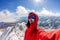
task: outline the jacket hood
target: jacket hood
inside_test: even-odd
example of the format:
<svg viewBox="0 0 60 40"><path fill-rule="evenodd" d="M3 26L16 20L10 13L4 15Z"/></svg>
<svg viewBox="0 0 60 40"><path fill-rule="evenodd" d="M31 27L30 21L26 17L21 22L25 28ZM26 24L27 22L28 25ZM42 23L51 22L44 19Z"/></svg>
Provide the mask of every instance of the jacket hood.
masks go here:
<svg viewBox="0 0 60 40"><path fill-rule="evenodd" d="M34 23L32 24L30 24L30 29L36 29L38 24L38 19L39 19L37 14L33 12L31 12L30 14L29 12L28 18L28 20L30 16L35 16ZM27 27L28 27L28 26L27 25Z"/></svg>

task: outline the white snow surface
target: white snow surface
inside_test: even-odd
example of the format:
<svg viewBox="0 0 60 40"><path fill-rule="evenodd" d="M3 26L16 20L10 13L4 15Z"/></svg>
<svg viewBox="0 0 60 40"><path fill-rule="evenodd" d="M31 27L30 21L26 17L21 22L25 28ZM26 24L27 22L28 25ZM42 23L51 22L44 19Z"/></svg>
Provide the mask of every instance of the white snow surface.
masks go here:
<svg viewBox="0 0 60 40"><path fill-rule="evenodd" d="M22 23L18 23L18 25L16 25L14 29L12 31L7 37L6 40L24 40L25 28L26 30L25 25L25 23L24 22ZM20 30L20 28L21 28L21 29Z"/></svg>

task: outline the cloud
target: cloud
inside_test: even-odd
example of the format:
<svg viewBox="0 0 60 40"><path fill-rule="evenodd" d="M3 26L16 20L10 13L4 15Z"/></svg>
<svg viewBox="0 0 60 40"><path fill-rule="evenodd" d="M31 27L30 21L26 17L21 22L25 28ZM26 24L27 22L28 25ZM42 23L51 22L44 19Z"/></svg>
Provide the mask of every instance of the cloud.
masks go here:
<svg viewBox="0 0 60 40"><path fill-rule="evenodd" d="M25 16L28 16L28 10L26 10L23 6L18 6L15 12L13 13L6 9L2 10L2 11L0 11L0 22L15 22L15 21L18 21L18 19L20 19L20 17L25 17ZM15 14L16 13L16 14ZM16 15L17 14L17 15Z"/></svg>
<svg viewBox="0 0 60 40"><path fill-rule="evenodd" d="M0 22L12 22L16 21L14 14L7 10L3 10L1 11L0 12Z"/></svg>
<svg viewBox="0 0 60 40"><path fill-rule="evenodd" d="M44 8L39 12L35 12L40 16L60 16L60 14L59 13L55 13Z"/></svg>
<svg viewBox="0 0 60 40"><path fill-rule="evenodd" d="M22 6L18 6L16 10L16 12L20 17L24 17L28 15L28 10Z"/></svg>
<svg viewBox="0 0 60 40"><path fill-rule="evenodd" d="M19 17L24 17L29 16L27 15L31 12L37 12L35 13L39 16L60 16L60 14L59 13L55 13L52 11L47 10L46 8L42 8L42 10L41 11L37 11L32 9L26 9L26 8L22 6L18 6L15 12L13 13L8 10L4 10L0 11L0 22L14 22L18 20L19 19L21 18ZM17 14L17 15L16 16L16 14Z"/></svg>
<svg viewBox="0 0 60 40"><path fill-rule="evenodd" d="M21 17L29 16L27 15L31 12L37 12L35 13L39 16L60 16L60 14L59 13L55 13L51 11L46 9L47 8L42 8L42 10L40 11L36 11L32 9L30 10L31 9L26 9L26 8L22 6L18 6L16 10L16 13Z"/></svg>

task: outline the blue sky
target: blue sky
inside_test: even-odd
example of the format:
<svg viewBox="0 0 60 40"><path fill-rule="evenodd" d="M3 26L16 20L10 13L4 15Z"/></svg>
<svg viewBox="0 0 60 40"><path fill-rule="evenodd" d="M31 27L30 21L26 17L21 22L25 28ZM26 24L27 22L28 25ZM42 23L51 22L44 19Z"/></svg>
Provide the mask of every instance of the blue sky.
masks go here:
<svg viewBox="0 0 60 40"><path fill-rule="evenodd" d="M19 17L23 17L28 16L29 12L35 12L39 15L37 16L59 16L60 18L60 0L0 0L0 22L13 22L18 20L19 19L21 18Z"/></svg>
<svg viewBox="0 0 60 40"><path fill-rule="evenodd" d="M56 12L60 12L60 0L45 0L44 2L37 4L39 5L34 5L36 4L34 0L0 0L0 10L7 9L11 11L16 11L14 10L18 7L16 6L22 6L28 9L33 9L38 11L42 9L43 7L47 9L48 10L50 10Z"/></svg>

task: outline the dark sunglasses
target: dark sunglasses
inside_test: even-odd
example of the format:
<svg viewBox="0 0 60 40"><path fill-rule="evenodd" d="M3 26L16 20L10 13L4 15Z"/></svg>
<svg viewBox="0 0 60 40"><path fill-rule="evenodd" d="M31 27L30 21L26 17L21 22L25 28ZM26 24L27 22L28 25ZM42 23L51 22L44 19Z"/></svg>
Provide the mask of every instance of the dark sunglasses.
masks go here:
<svg viewBox="0 0 60 40"><path fill-rule="evenodd" d="M29 16L29 18L35 19L37 17L33 16Z"/></svg>

